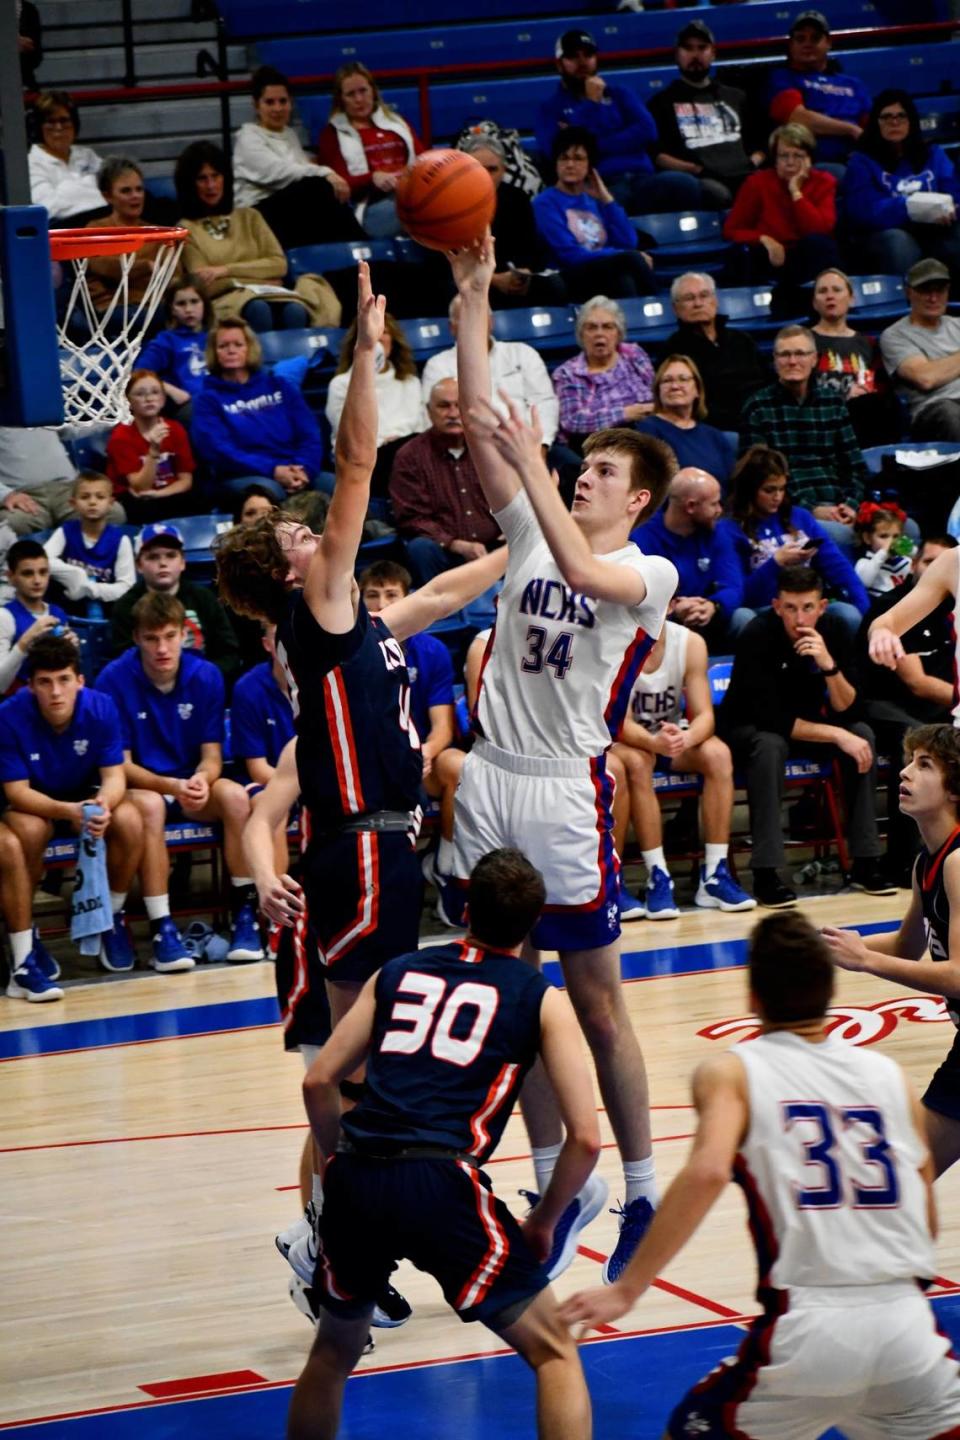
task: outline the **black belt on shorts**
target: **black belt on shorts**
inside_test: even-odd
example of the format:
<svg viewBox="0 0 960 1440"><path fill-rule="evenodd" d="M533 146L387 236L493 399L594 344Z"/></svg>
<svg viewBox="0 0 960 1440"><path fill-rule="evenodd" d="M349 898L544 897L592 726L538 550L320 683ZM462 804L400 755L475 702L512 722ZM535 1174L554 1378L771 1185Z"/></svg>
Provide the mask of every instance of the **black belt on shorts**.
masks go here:
<svg viewBox="0 0 960 1440"><path fill-rule="evenodd" d="M476 1157L452 1148L429 1144L404 1146L386 1151L376 1151L358 1147L342 1136L337 1145L337 1153L352 1155L365 1159L384 1161L420 1159L449 1159L462 1162L475 1169L479 1169L479 1163Z"/></svg>
<svg viewBox="0 0 960 1440"><path fill-rule="evenodd" d="M344 820L332 833L355 833L368 831L387 832L405 832L415 824L413 813L390 810L379 810L354 816Z"/></svg>

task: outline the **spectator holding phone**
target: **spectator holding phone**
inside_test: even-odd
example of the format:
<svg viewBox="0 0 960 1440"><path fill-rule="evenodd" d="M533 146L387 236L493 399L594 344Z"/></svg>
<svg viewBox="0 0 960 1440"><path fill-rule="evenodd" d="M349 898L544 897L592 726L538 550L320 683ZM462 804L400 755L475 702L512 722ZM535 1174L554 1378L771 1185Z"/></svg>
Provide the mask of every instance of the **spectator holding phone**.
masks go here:
<svg viewBox="0 0 960 1440"><path fill-rule="evenodd" d="M776 594L779 574L784 567L805 566L815 571L833 598L830 608L855 634L869 606L869 598L853 567L810 510L794 505L789 496L789 466L784 453L765 444L754 444L741 457L733 471L731 483L730 517L720 523L731 539L743 573L743 604L756 612L770 607Z"/></svg>

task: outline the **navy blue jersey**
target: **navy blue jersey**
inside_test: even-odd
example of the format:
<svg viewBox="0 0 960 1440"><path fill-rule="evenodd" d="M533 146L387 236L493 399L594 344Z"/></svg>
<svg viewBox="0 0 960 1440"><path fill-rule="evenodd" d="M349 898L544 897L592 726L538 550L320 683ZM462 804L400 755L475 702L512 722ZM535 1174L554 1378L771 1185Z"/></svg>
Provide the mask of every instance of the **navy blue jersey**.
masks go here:
<svg viewBox="0 0 960 1440"><path fill-rule="evenodd" d="M108 524L92 546L83 538L82 523L79 519L67 519L61 527L64 538L64 547L59 559L81 567L93 580L110 583L116 579L116 568L117 556L125 534L119 526Z"/></svg>
<svg viewBox="0 0 960 1440"><path fill-rule="evenodd" d="M393 958L383 966L376 983L376 1009L364 1094L358 1106L343 1117L343 1130L358 1151L384 1155L406 1146L434 1145L472 1156L482 1165L498 1144L525 1075L535 1060L540 1046L540 1010L549 983L538 972L512 955L460 941Z"/></svg>
<svg viewBox="0 0 960 1440"><path fill-rule="evenodd" d="M277 632L277 655L288 678L298 733L297 762L302 796L317 830L338 826L343 818L382 810L411 811L417 806L422 769L419 738L410 718L410 689L402 647L378 617L371 617L360 599L355 625L345 634L332 634L317 623L301 593L297 591Z"/></svg>
<svg viewBox="0 0 960 1440"><path fill-rule="evenodd" d="M946 961L949 957L950 908L943 877L943 867L948 856L960 848L960 826L958 826L934 856L923 849L916 863L916 875L922 908L925 934L930 955L934 961ZM960 1027L960 996L945 997L948 1011L954 1024Z"/></svg>
<svg viewBox="0 0 960 1440"><path fill-rule="evenodd" d="M120 712L124 748L131 752L133 762L161 776L187 777L193 773L201 757L201 746L206 743L223 743L225 696L223 675L215 665L192 652L182 651L174 689L165 695L146 675L138 649L134 646L103 669L97 679L96 688L111 696Z"/></svg>
<svg viewBox="0 0 960 1440"><path fill-rule="evenodd" d="M231 748L235 761L263 758L269 765L276 766L281 752L295 732L292 706L273 676L271 661L256 666L237 680L233 693L231 707Z"/></svg>
<svg viewBox="0 0 960 1440"><path fill-rule="evenodd" d="M71 722L62 732L56 732L42 716L33 693L25 688L0 705L0 783L25 780L36 790L55 799L83 799L99 788L102 768L124 764L120 717L110 697L85 688L79 691Z"/></svg>

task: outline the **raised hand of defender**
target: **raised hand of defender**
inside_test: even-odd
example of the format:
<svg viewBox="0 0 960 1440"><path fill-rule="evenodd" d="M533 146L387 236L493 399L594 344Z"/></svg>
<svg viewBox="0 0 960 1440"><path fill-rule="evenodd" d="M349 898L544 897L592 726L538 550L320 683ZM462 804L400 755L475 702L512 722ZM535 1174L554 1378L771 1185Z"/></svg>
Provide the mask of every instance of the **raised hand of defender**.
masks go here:
<svg viewBox="0 0 960 1440"><path fill-rule="evenodd" d="M831 949L835 963L844 970L861 971L867 968L868 949L862 937L854 930L823 927L821 933Z"/></svg>
<svg viewBox="0 0 960 1440"><path fill-rule="evenodd" d="M472 246L463 250L447 252L449 261L458 290L462 294L473 292L487 294L496 268L494 242L490 229Z"/></svg>
<svg viewBox="0 0 960 1440"><path fill-rule="evenodd" d="M385 323L386 298L382 295L377 296L373 295L368 262L360 261L358 269L357 337L356 348L373 352L384 331Z"/></svg>
<svg viewBox="0 0 960 1440"><path fill-rule="evenodd" d="M517 405L504 391L499 390L500 399L507 412L504 416L487 400L481 399L469 412L470 421L477 431L492 442L499 453L522 477L525 469L541 459L543 438L536 407L531 407L531 422L527 423Z"/></svg>
<svg viewBox="0 0 960 1440"><path fill-rule="evenodd" d="M632 1305L632 1300L618 1284L577 1292L559 1306L560 1320L569 1327L579 1324L589 1329L612 1323L628 1312Z"/></svg>

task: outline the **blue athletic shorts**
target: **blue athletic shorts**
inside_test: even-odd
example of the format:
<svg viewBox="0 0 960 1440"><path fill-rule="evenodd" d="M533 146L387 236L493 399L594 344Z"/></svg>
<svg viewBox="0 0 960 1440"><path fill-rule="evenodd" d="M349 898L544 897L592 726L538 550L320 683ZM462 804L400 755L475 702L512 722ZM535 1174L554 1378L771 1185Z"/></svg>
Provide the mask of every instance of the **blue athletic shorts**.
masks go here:
<svg viewBox="0 0 960 1440"><path fill-rule="evenodd" d="M546 1271L527 1246L516 1220L493 1194L486 1174L455 1158L381 1160L352 1154L338 1154L327 1168L319 1227L320 1248L313 1284L320 1303L332 1314L351 1319L364 1314L376 1301L401 1257L438 1280L446 1300L463 1321L480 1320L496 1330L496 1317L509 1310L511 1323L548 1283Z"/></svg>

